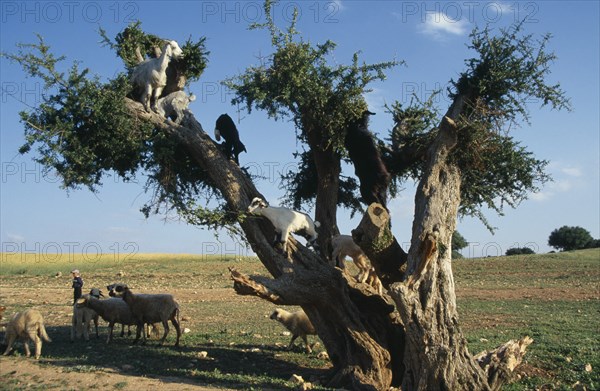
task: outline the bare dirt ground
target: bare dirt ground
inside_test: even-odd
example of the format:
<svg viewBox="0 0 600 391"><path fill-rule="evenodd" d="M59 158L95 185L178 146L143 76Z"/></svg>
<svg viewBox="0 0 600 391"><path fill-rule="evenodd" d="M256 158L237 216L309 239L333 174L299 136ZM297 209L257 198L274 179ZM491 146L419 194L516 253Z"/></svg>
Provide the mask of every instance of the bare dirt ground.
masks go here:
<svg viewBox="0 0 600 391"><path fill-rule="evenodd" d="M4 387L10 385L16 389L38 389L53 388L60 384L60 390L83 390L98 389L102 390L111 389L129 390L133 391L144 390L179 391L208 391L217 390L217 388L209 388L185 382L180 378L167 377L151 378L125 375L123 371L117 368L91 372L92 373L66 372L53 366L46 365L43 356L38 362L30 358L9 356L0 358L0 389L5 389ZM227 390L220 387L218 390Z"/></svg>

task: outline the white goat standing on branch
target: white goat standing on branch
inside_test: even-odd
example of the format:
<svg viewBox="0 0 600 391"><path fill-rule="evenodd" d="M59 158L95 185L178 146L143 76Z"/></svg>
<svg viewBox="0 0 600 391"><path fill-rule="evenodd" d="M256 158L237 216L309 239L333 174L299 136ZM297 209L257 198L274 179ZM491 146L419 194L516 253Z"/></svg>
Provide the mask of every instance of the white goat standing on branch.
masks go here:
<svg viewBox="0 0 600 391"><path fill-rule="evenodd" d="M320 225L319 221L314 221L306 214L283 207L272 207L268 205L266 201L258 197L255 197L247 210L248 213L266 217L273 225L278 236L275 239L275 244L280 242L285 253L287 250L287 241L290 233L297 233L306 238L308 242L307 245L311 246L317 250L316 245L316 240L318 236L316 230Z"/></svg>
<svg viewBox="0 0 600 391"><path fill-rule="evenodd" d="M156 104L164 88L167 84L167 79L166 70L172 58L179 58L183 56L183 52L176 41L172 40L167 42L164 46L160 57L147 59L136 66L133 71L131 77L131 81L134 87L138 87L143 88L141 99L141 103L143 104L146 111L150 111L149 107L152 100L152 110L156 111Z"/></svg>

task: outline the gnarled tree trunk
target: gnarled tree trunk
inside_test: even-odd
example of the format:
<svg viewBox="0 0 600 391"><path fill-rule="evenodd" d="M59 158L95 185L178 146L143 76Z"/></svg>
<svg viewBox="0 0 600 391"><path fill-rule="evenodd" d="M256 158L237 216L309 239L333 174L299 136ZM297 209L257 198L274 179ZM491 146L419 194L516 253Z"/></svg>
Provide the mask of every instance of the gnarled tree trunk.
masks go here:
<svg viewBox="0 0 600 391"><path fill-rule="evenodd" d="M458 171L446 160L454 142L452 121L445 121L446 130L442 131L430 151L428 168L419 187L411 249L407 257L390 233L387 211L373 203L358 231L362 234L358 244L364 247L392 295L398 311L388 296L379 296L369 285L358 283L292 238L288 244L289 253L284 255L272 247L273 230L270 223L256 219L244 219L241 226L251 247L274 278L249 277L232 270L235 290L240 294L257 296L277 304L302 306L313 323L331 358L333 369L328 385L356 390L385 390L392 386L402 385L403 390L422 389L489 389L488 378L499 384L506 378L508 360L512 366L512 354L488 353L480 363L488 369L487 375L470 355L459 327L450 261L450 243L459 203L460 177ZM148 120L184 145L190 155L210 176L231 210L244 212L252 198L261 195L241 169L224 156L192 115L186 115L181 127L154 114L145 112L141 104L127 99L126 104L137 118ZM503 352L522 352L527 344L519 342L512 348L505 348ZM335 223L335 216L323 220Z"/></svg>

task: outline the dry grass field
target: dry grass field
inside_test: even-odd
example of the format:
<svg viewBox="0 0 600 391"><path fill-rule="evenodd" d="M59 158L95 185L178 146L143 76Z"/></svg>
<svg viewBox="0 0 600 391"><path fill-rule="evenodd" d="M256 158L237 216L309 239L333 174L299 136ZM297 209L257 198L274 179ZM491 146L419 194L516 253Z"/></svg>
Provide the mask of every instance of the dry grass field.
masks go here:
<svg viewBox="0 0 600 391"><path fill-rule="evenodd" d="M45 343L40 361L25 358L21 345L10 356L0 358L0 388L4 390L87 389L110 390L119 389L203 390L207 389L282 390L296 387L289 380L294 373L314 382L330 368L329 360L317 357L323 348L316 337L309 338L314 347L312 355L304 353L299 342L293 351L286 351L289 338L282 326L267 318L275 306L257 298L237 296L233 290L228 271L229 265L249 274L267 274L262 265L254 258L237 259L187 255L137 254L118 259L111 255L93 258L77 255L2 254L0 268L0 305L7 307L4 322L12 313L31 307L40 310L45 317L47 329L54 342ZM454 269L461 322L472 352L490 349L510 339L529 334L534 339L523 365L517 369L514 383L506 390L571 390L575 388L591 390L600 388L600 251L596 249L553 254L454 260ZM181 307L182 328L188 329L182 338L181 348L174 348L174 329L170 334L165 346L159 347L154 339L145 345L132 345L133 336L116 337L110 345L105 344L107 325L101 321L100 338L91 337L90 341L70 341L72 291L69 273L74 267L81 270L87 288L105 286L114 282L126 282L135 292L152 293L166 292L174 294Z"/></svg>

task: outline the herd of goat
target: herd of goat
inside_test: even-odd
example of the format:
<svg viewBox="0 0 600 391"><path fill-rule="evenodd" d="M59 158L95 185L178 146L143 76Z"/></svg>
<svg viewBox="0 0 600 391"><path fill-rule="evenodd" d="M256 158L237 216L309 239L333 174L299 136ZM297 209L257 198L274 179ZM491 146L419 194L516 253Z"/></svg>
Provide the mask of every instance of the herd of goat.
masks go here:
<svg viewBox="0 0 600 391"><path fill-rule="evenodd" d="M163 344L169 332L169 320L176 330L176 340L174 346L178 346L182 332L180 327L179 306L172 294L143 294L135 293L125 284L119 283L107 286L110 298L103 299L103 295L100 289L92 288L89 293L81 296L73 306L71 333L71 342L83 337L85 341L89 341L90 329L94 324L96 337L99 338L98 327L99 317L109 324L109 332L106 343L111 343L115 324L121 324L121 338L125 333L125 327L136 325L136 337L133 343L138 343L141 334L145 344L149 326L153 328L152 335L159 335L157 324L161 322L164 332L159 344ZM4 343L6 347L3 355L8 355L13 349L14 343L18 340L22 340L26 357L31 357L29 342L33 342L35 349L35 358L40 359L43 341L52 342L45 328L43 316L38 310L31 308L15 314L5 326L6 328ZM275 309L270 318L278 321L289 330L292 336L288 349L292 349L296 337L301 337L305 343L306 352L312 352L306 335L316 335L316 330L302 309L292 313L282 309ZM6 307L0 305L0 321Z"/></svg>
<svg viewBox="0 0 600 391"><path fill-rule="evenodd" d="M100 289L92 289L89 294L84 295L73 305L71 340L83 336L85 340L89 340L89 330L93 322L98 337L98 317L103 318L109 325L109 333L106 343L112 340L114 324L122 324L121 334L123 336L125 327L135 325L137 329L134 344L142 337L145 343L148 333L145 328L150 325L157 334L156 324L161 323L164 329L160 344L164 343L169 331L168 321L172 323L177 333L175 346L179 345L181 334L179 318L179 305L171 294L136 294L124 284L114 284L107 287L110 298L103 299ZM156 57L145 59L137 51L138 65L133 68L130 79L135 89L137 98L148 112L153 111L165 118L179 124L183 121L189 105L196 97L179 90L162 96L167 83L167 69L172 59L182 58L183 52L176 41L166 41L161 51L156 49ZM376 201L386 208L386 196L390 178L368 126L369 117L374 114L366 110L362 116L349 124L344 141L350 159L354 165L356 175L360 181L360 191L363 201L368 205ZM307 239L307 245L320 252L317 243L319 223L306 214L282 207L271 206L264 200L258 197L253 199L246 212L251 215L264 217L272 223L276 233L274 245L281 245L283 252L287 254L287 241L291 233L302 235ZM30 355L28 340L35 343L35 357L39 359L43 340L50 341L45 329L42 316L37 310L29 309L15 315L6 326L5 340L8 345L4 354L9 354L17 337L25 340L26 356ZM332 238L332 258L334 265L344 270L344 258L351 257L359 271L355 279L373 287L379 294L383 294L383 287L367 257L350 235L337 235ZM217 119L214 132L217 141L224 140L218 147L224 155L239 165L239 154L246 151L234 122L229 115L223 114ZM291 348L296 338L301 336L310 352L306 336L317 334L303 310L291 313L277 308L270 317L284 325L292 333ZM0 306L0 319L4 308Z"/></svg>

